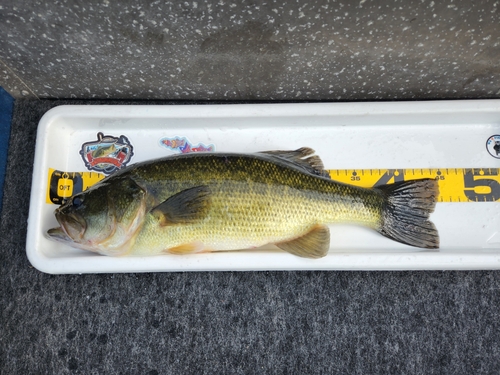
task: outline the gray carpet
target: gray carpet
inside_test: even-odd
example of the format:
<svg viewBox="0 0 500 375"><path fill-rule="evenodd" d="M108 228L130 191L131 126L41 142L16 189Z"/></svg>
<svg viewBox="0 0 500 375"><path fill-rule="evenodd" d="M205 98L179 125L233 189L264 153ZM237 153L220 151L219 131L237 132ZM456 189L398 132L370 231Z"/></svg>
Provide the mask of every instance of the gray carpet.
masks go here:
<svg viewBox="0 0 500 375"><path fill-rule="evenodd" d="M0 228L0 275L1 281L0 374L357 374L500 374L500 272L226 272L82 275L55 276L44 274L31 267L25 255L25 242L36 131L39 119L51 107L62 104L97 104L89 101L17 101L15 106Z"/></svg>

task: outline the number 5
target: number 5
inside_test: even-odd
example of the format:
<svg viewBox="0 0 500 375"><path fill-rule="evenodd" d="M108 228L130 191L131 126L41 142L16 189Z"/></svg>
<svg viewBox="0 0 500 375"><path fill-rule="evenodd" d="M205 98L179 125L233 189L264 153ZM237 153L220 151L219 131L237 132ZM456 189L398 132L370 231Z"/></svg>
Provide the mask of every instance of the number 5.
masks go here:
<svg viewBox="0 0 500 375"><path fill-rule="evenodd" d="M466 173L464 175L464 185L465 189L464 192L468 199L472 201L495 201L500 199L500 184L497 180L489 178L482 178L485 176L498 176L498 171L494 170L490 173L484 169L482 175L479 173L480 169L466 169ZM484 187L489 188L489 192L477 192L473 189L477 187ZM481 177L476 179L475 177Z"/></svg>

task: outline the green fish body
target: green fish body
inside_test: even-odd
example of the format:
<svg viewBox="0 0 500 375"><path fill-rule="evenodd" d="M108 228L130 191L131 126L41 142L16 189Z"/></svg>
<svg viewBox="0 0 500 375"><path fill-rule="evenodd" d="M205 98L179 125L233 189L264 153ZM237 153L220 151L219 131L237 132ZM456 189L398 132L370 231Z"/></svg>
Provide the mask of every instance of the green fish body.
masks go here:
<svg viewBox="0 0 500 375"><path fill-rule="evenodd" d="M57 209L55 215L61 227L50 230L48 236L68 242L74 246L108 255L152 255L165 253L184 254L197 252L245 249L273 243L285 251L303 257L318 258L326 255L331 245L328 224L349 223L367 226L397 241L424 248L437 248L439 242L436 229L428 218L434 207L437 194L437 181L428 179L404 182L371 189L361 188L333 181L324 170L320 159L308 147L293 151L275 151L252 154L197 153L177 155L133 165L115 173L84 192L74 196L64 205Z"/></svg>

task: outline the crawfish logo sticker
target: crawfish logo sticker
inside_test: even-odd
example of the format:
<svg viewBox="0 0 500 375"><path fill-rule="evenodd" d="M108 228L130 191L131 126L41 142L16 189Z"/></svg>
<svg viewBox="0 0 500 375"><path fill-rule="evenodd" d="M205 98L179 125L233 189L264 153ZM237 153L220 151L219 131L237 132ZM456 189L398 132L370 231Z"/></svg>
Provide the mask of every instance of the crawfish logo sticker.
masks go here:
<svg viewBox="0 0 500 375"><path fill-rule="evenodd" d="M488 139L486 143L486 147L488 151L493 157L498 158L500 159L500 135L494 135L489 138Z"/></svg>
<svg viewBox="0 0 500 375"><path fill-rule="evenodd" d="M169 138L165 137L161 138L159 142L160 146L176 151L180 151L181 153L204 152L214 152L216 147L212 144L208 145L208 146L201 143L194 145L185 137L179 137Z"/></svg>
<svg viewBox="0 0 500 375"><path fill-rule="evenodd" d="M88 170L101 172L106 174L110 174L124 167L129 162L133 155L133 148L128 139L123 135L116 137L109 135L104 135L100 132L98 132L96 141L87 142L83 144L81 149L80 154Z"/></svg>

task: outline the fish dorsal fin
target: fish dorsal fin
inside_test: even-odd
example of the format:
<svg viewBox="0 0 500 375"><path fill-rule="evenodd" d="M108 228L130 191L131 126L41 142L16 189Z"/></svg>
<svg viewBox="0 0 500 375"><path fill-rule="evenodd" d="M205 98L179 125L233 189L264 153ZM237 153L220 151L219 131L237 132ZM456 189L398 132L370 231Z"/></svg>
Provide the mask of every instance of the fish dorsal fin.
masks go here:
<svg viewBox="0 0 500 375"><path fill-rule="evenodd" d="M319 156L313 154L316 152L312 149L307 147L303 147L296 150L288 150L264 151L259 153L269 155L283 159L284 159L303 168L308 172L316 175L330 178L329 172L325 171L323 163Z"/></svg>
<svg viewBox="0 0 500 375"><path fill-rule="evenodd" d="M319 258L323 257L328 253L330 245L330 235L329 228L324 225L317 225L310 231L301 237L285 242L274 244L283 250L300 257L311 258Z"/></svg>
<svg viewBox="0 0 500 375"><path fill-rule="evenodd" d="M185 223L191 223L205 218L209 210L211 203L211 194L210 189L206 186L197 186L182 191L170 197L166 200L152 209L151 214L157 218L161 226Z"/></svg>

